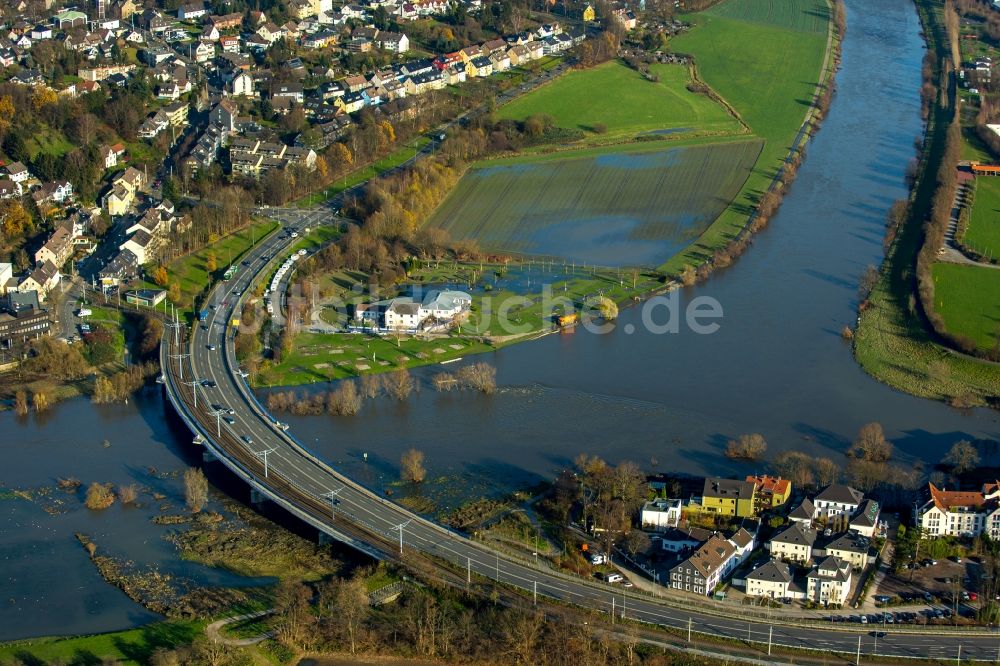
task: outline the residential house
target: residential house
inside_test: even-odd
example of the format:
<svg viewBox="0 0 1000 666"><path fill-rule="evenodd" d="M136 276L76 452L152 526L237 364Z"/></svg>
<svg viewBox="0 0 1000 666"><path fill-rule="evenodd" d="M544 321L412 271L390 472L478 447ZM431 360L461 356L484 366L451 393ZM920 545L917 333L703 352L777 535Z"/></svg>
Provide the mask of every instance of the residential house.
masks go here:
<svg viewBox="0 0 1000 666"><path fill-rule="evenodd" d="M949 491L929 483L928 488L929 498L920 508L917 513L919 523L925 537L953 536L960 537L968 537L987 534L994 539L1000 538L1000 483L985 484L980 491Z"/></svg>
<svg viewBox="0 0 1000 666"><path fill-rule="evenodd" d="M282 83L273 85L271 91L271 96L272 100L277 100L283 98L291 99L297 104L301 105L304 100L304 92L302 83Z"/></svg>
<svg viewBox="0 0 1000 666"><path fill-rule="evenodd" d="M200 18L208 14L207 10L204 4L198 2L180 6L177 10L177 19L186 21Z"/></svg>
<svg viewBox="0 0 1000 666"><path fill-rule="evenodd" d="M824 555L838 557L857 569L862 569L867 565L870 542L868 538L856 533L848 532L837 537L823 548L816 551L822 550Z"/></svg>
<svg viewBox="0 0 1000 666"><path fill-rule="evenodd" d="M18 161L15 161L5 167L8 179L16 183L21 184L28 180L31 176L31 175L27 167L22 163Z"/></svg>
<svg viewBox="0 0 1000 666"><path fill-rule="evenodd" d="M19 283L17 289L20 292L26 292L35 291L38 295L39 301L43 301L50 291L59 284L61 277L57 266L48 260L36 266L34 270Z"/></svg>
<svg viewBox="0 0 1000 666"><path fill-rule="evenodd" d="M849 526L849 530L870 538L874 537L880 526L880 507L879 503L871 499L866 499L861 505L857 514L850 522Z"/></svg>
<svg viewBox="0 0 1000 666"><path fill-rule="evenodd" d="M209 18L210 22L220 31L240 28L242 26L243 18L243 14L238 12L222 15L216 15Z"/></svg>
<svg viewBox="0 0 1000 666"><path fill-rule="evenodd" d="M71 182L67 181L56 181L45 183L32 192L32 199L38 205L48 202L60 204L64 203L73 197L73 187Z"/></svg>
<svg viewBox="0 0 1000 666"><path fill-rule="evenodd" d="M714 478L710 477L705 479L702 497L702 507L704 511L727 516L744 517L752 517L756 515L755 505L756 485L752 482L730 479Z"/></svg>
<svg viewBox="0 0 1000 666"><path fill-rule="evenodd" d="M256 30L256 35L267 41L268 44L272 44L285 36L280 28L272 22L268 21Z"/></svg>
<svg viewBox="0 0 1000 666"><path fill-rule="evenodd" d="M224 98L211 110L209 118L211 123L226 132L231 132L235 131L239 108L233 101Z"/></svg>
<svg viewBox="0 0 1000 666"><path fill-rule="evenodd" d="M806 564L813 558L813 548L818 534L813 530L796 522L789 525L780 532L772 537L768 544L769 549L772 557Z"/></svg>
<svg viewBox="0 0 1000 666"><path fill-rule="evenodd" d="M254 83L253 78L247 71L239 71L228 84L228 90L233 97L254 97Z"/></svg>
<svg viewBox="0 0 1000 666"><path fill-rule="evenodd" d="M0 199L8 199L18 197L22 195L23 191L21 184L9 179L0 179Z"/></svg>
<svg viewBox="0 0 1000 666"><path fill-rule="evenodd" d="M592 5L588 3L583 10L581 16L582 20L586 22L593 22L596 18L596 13Z"/></svg>
<svg viewBox="0 0 1000 666"><path fill-rule="evenodd" d="M237 36L223 35L218 39L219 46L223 53L240 53L240 41Z"/></svg>
<svg viewBox="0 0 1000 666"><path fill-rule="evenodd" d="M811 526L813 520L816 514L816 509L810 498L804 498L798 506L789 513L788 517L789 521L793 522L802 523L807 526Z"/></svg>
<svg viewBox="0 0 1000 666"><path fill-rule="evenodd" d="M118 165L118 155L112 150L110 146L104 145L99 148L99 155L104 168L105 169L111 169Z"/></svg>
<svg viewBox="0 0 1000 666"><path fill-rule="evenodd" d="M714 533L706 529L694 527L690 527L685 529L677 528L673 529L669 529L659 535L662 549L673 553L685 552L698 547L712 537Z"/></svg>
<svg viewBox="0 0 1000 666"><path fill-rule="evenodd" d="M682 514L683 502L679 499L656 499L644 504L640 512L640 525L642 529L647 530L663 531L668 528L676 528L680 522Z"/></svg>
<svg viewBox="0 0 1000 666"><path fill-rule="evenodd" d="M210 23L203 29L199 39L203 41L212 42L216 42L222 37L218 27L215 25Z"/></svg>
<svg viewBox="0 0 1000 666"><path fill-rule="evenodd" d="M777 559L771 559L755 569L746 576L746 595L750 597L760 597L771 599L802 598L804 594L803 590L795 583L793 570L789 564Z"/></svg>
<svg viewBox="0 0 1000 666"><path fill-rule="evenodd" d="M821 561L814 570L807 575L807 585L806 598L814 602L825 605L843 605L847 602L852 582L852 568L850 563L835 556L828 556Z"/></svg>
<svg viewBox="0 0 1000 666"><path fill-rule="evenodd" d="M863 493L846 485L840 484L831 484L818 493L812 500L816 510L815 518L832 518L838 516L845 516L849 518L856 514L863 499Z"/></svg>
<svg viewBox="0 0 1000 666"><path fill-rule="evenodd" d="M73 253L72 227L61 225L56 227L52 234L47 240L44 245L35 252L34 259L36 265L43 264L47 261L58 267L62 266L69 260Z"/></svg>
<svg viewBox="0 0 1000 666"><path fill-rule="evenodd" d="M384 32L379 32L375 41L377 47L385 51L395 53L406 53L409 49L409 39L404 33Z"/></svg>
<svg viewBox="0 0 1000 666"><path fill-rule="evenodd" d="M758 512L777 508L784 505L790 498L792 486L789 480L766 475L752 476L746 476L746 481L754 483L757 487L756 494L757 508Z"/></svg>
<svg viewBox="0 0 1000 666"><path fill-rule="evenodd" d="M189 103L182 101L178 101L163 107L162 112L164 113L169 125L176 127L182 126L188 123Z"/></svg>
<svg viewBox="0 0 1000 666"><path fill-rule="evenodd" d="M717 585L721 582L728 565L737 550L732 542L719 535L714 535L691 555L670 569L670 588L681 590L704 596L713 594Z"/></svg>

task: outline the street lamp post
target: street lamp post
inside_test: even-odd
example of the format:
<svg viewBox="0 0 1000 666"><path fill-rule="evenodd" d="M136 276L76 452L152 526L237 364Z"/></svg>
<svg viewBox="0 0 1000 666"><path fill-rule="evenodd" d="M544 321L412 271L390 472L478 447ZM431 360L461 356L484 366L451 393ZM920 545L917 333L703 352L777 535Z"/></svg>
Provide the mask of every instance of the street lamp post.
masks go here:
<svg viewBox="0 0 1000 666"><path fill-rule="evenodd" d="M221 418L224 412L220 409L221 410L214 410L209 414L215 417L217 422L217 437L221 438Z"/></svg>

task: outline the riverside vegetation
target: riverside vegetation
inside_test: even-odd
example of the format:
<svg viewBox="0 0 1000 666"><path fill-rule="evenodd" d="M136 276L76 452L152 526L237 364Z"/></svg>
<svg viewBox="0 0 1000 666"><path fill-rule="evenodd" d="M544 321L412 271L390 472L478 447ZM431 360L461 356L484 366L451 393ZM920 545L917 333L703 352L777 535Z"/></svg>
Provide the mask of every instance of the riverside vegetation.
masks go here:
<svg viewBox="0 0 1000 666"><path fill-rule="evenodd" d="M885 236L886 257L877 281L861 303L858 327L853 336L855 356L864 369L878 379L915 395L945 400L957 408L994 403L1000 394L1000 375L994 367L974 356L990 357L991 353L961 330L959 308L979 308L985 294L971 295L972 281L956 289L949 281L953 267L937 262L937 253L942 244L956 190L956 168L963 152L963 135L953 86L938 87L961 62L957 15L952 1L921 0L918 5L928 45L923 67L922 108L928 122L920 163L908 201L891 207ZM939 310L935 294L948 296L948 302Z"/></svg>

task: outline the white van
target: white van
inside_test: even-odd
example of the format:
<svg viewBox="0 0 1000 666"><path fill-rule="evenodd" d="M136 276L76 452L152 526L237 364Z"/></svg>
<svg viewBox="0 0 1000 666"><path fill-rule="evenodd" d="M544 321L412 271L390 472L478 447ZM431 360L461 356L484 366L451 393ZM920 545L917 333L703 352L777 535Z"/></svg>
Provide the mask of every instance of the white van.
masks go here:
<svg viewBox="0 0 1000 666"><path fill-rule="evenodd" d="M601 553L595 553L590 557L590 561L591 565L597 566L598 565L607 564L608 562L607 556Z"/></svg>
<svg viewBox="0 0 1000 666"><path fill-rule="evenodd" d="M618 583L623 581L624 579L622 575L617 573L609 573L604 578L605 582L610 583Z"/></svg>

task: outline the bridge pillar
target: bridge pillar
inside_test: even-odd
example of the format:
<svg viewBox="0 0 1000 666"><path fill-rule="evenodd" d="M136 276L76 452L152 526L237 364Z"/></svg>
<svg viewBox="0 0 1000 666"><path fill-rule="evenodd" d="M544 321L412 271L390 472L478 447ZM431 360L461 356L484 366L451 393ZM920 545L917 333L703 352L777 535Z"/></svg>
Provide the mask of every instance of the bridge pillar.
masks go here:
<svg viewBox="0 0 1000 666"><path fill-rule="evenodd" d="M258 505L262 504L268 500L266 496L254 488L250 488L250 503L253 505Z"/></svg>

